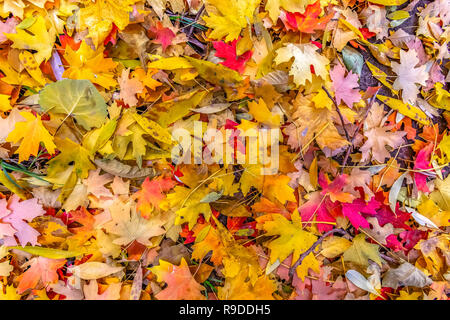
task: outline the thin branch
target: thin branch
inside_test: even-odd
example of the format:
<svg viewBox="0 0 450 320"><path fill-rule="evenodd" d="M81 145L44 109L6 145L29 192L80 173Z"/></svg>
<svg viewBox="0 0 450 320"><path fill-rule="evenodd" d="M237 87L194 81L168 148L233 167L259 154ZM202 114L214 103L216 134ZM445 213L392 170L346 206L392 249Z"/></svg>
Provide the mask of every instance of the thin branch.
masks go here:
<svg viewBox="0 0 450 320"><path fill-rule="evenodd" d="M328 97L332 100L334 105L335 105L337 112L341 121L342 126L345 133L346 138L350 143L350 138L348 133L345 127L344 120L343 116L337 103L333 97L331 95L327 89L323 86L322 87L322 88L326 93Z"/></svg>
<svg viewBox="0 0 450 320"><path fill-rule="evenodd" d="M187 35L188 40L192 34L194 29L194 25L198 20L203 12L205 8L205 7L203 4L202 6L198 11L191 26L190 27L186 35Z"/></svg>
<svg viewBox="0 0 450 320"><path fill-rule="evenodd" d="M354 132L354 133L350 141L350 145L348 148L345 156L343 162L341 173L343 173L345 167L349 157L351 151L353 147L353 143L355 139L357 134L363 125L372 107L380 88L375 92L375 93L370 101L367 109L365 114L363 118Z"/></svg>

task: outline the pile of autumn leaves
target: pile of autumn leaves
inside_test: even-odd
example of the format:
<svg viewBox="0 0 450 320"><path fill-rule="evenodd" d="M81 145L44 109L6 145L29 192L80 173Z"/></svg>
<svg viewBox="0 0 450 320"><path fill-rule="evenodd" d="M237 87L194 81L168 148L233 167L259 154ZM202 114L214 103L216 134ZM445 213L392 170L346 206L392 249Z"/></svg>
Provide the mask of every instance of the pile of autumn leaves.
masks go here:
<svg viewBox="0 0 450 320"><path fill-rule="evenodd" d="M53 1L3 0L0 5L0 159L0 299L291 299L447 299L449 274L450 178L446 178L450 154L448 72L449 3L443 0L423 4L399 0L349 1L274 0L204 1L160 0ZM269 128L279 130L279 168L276 174L262 175L263 164L247 163L240 165L172 163L173 131L182 128L193 134L196 121L203 129L231 130L234 138L248 130ZM416 21L417 27L401 27L409 19ZM370 79L368 88L359 86L364 77ZM238 147L238 155L246 154L245 146Z"/></svg>

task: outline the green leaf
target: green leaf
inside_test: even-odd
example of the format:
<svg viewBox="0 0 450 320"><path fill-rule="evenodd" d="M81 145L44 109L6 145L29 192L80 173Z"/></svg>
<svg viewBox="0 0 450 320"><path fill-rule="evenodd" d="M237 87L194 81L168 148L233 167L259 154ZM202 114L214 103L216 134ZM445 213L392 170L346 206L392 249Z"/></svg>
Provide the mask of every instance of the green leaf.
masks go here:
<svg viewBox="0 0 450 320"><path fill-rule="evenodd" d="M370 0L371 3L387 6L398 6L406 2L408 0Z"/></svg>
<svg viewBox="0 0 450 320"><path fill-rule="evenodd" d="M348 70L360 76L361 74L364 62L363 56L355 49L348 46L346 46L342 51L343 60L345 65Z"/></svg>
<svg viewBox="0 0 450 320"><path fill-rule="evenodd" d="M36 17L32 16L29 17L24 19L21 23L16 26L16 28L21 29L27 29L33 25L36 21Z"/></svg>
<svg viewBox="0 0 450 320"><path fill-rule="evenodd" d="M107 106L103 98L92 83L88 80L81 80L65 79L48 85L40 92L39 99L39 103L44 111L56 114L63 114L74 117L78 124L80 124L84 129L89 130L93 127L99 127L105 122L107 115Z"/></svg>
<svg viewBox="0 0 450 320"><path fill-rule="evenodd" d="M35 255L41 256L46 258L55 259L63 259L71 257L75 257L80 255L82 254L81 252L73 251L69 251L56 249L39 247L35 246L27 246L23 247L19 246L14 246L12 247L7 248L10 249L14 249L19 250Z"/></svg>
<svg viewBox="0 0 450 320"><path fill-rule="evenodd" d="M406 19L410 17L410 14L406 11L400 10L391 13L387 15L388 18L392 20L399 20Z"/></svg>
<svg viewBox="0 0 450 320"><path fill-rule="evenodd" d="M212 192L208 194L205 197L200 200L200 203L208 203L216 201L221 198L222 194L222 192Z"/></svg>

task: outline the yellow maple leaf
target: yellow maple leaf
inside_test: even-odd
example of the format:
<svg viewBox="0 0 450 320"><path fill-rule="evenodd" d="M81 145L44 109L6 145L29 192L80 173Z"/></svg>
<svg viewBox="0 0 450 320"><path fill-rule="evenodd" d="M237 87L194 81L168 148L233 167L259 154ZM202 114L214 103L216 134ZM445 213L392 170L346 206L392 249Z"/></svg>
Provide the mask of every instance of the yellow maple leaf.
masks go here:
<svg viewBox="0 0 450 320"><path fill-rule="evenodd" d="M272 201L278 200L283 205L288 201L296 202L296 199L294 195L294 190L289 185L290 177L283 175L271 175L264 177L263 190L262 188L263 195Z"/></svg>
<svg viewBox="0 0 450 320"><path fill-rule="evenodd" d="M11 110L12 107L9 98L10 100L10 95L2 94L0 94L0 111L5 112Z"/></svg>
<svg viewBox="0 0 450 320"><path fill-rule="evenodd" d="M333 106L333 101L331 100L323 89L318 90L320 91L314 96L314 98L310 101L313 102L316 108L326 108L331 111Z"/></svg>
<svg viewBox="0 0 450 320"><path fill-rule="evenodd" d="M116 86L117 84L115 77L114 71L117 65L111 58L104 58L104 47L98 47L97 50L93 50L84 40L78 50L74 50L69 46L67 46L63 57L69 62L69 67L64 71L63 76L72 79L86 79L107 89Z"/></svg>
<svg viewBox="0 0 450 320"><path fill-rule="evenodd" d="M450 226L450 211L443 211L435 204L433 200L424 198L417 208L418 212L428 218L433 222L439 227L445 227Z"/></svg>
<svg viewBox="0 0 450 320"><path fill-rule="evenodd" d="M258 103L257 101L251 101L248 105L250 114L253 115L254 119L259 122L270 126L273 127L279 127L281 120L281 118L279 114L273 114L268 108L266 104L263 99L259 99Z"/></svg>
<svg viewBox="0 0 450 320"><path fill-rule="evenodd" d="M24 49L29 50L35 50L37 51L34 55L37 64L39 65L45 60L49 59L52 54L52 50L56 36L56 33L53 26L48 29L47 30L45 18L41 16L38 16L33 24L28 28L24 30L16 28L17 33L13 34L6 34L7 38L12 41L13 41L12 48Z"/></svg>
<svg viewBox="0 0 450 320"><path fill-rule="evenodd" d="M17 122L13 131L7 136L6 141L16 143L22 140L19 147L16 151L19 155L19 162L26 160L32 155L36 156L41 142L42 142L45 147L50 154L54 154L56 146L53 142L53 138L43 125L39 115L34 116L31 112L20 112L20 115L25 118L26 121L22 122Z"/></svg>
<svg viewBox="0 0 450 320"><path fill-rule="evenodd" d="M19 300L21 299L21 295L17 293L16 287L15 289L13 285L6 285L6 286L0 283L0 300Z"/></svg>
<svg viewBox="0 0 450 320"><path fill-rule="evenodd" d="M356 264L367 267L369 262L368 263L368 258L381 266L381 260L378 249L379 247L378 245L369 243L365 241L365 234L358 234L353 240L352 246L345 251L343 257L345 261L356 263Z"/></svg>
<svg viewBox="0 0 450 320"><path fill-rule="evenodd" d="M292 265L296 262L301 254L309 249L314 244L317 239L315 235L307 231L303 230L301 220L298 211L295 211L292 215L292 221L287 220L283 215L273 213L271 221L266 221L263 226L263 230L265 230L267 236L279 236L277 239L271 240L264 244L264 245L270 249L270 263L274 263L278 259L280 262L285 260L290 254L293 254Z"/></svg>
<svg viewBox="0 0 450 320"><path fill-rule="evenodd" d="M421 259L416 262L416 267L423 271L428 275L432 275L433 277L437 277L440 273L445 264L445 259L440 252L445 253L449 251L450 245L449 236L444 234L436 236L431 233L428 239L422 239L416 244L414 248L420 250L423 256L423 260ZM420 260L424 261L426 265L425 267L419 262Z"/></svg>
<svg viewBox="0 0 450 320"><path fill-rule="evenodd" d="M168 194L166 200L161 203L160 206L163 210L168 205L171 207L177 206L175 224L178 225L188 222L189 226L191 230L197 222L198 216L202 213L206 220L209 220L211 213L211 209L209 203L201 203L200 201L212 191L212 190L207 187L203 186L197 189L193 193L191 189L180 186L176 186L173 193Z"/></svg>
<svg viewBox="0 0 450 320"><path fill-rule="evenodd" d="M228 1L216 0L206 0L206 9L208 13L208 16L202 17L208 27L212 28L213 30L209 36L214 39L221 39L225 36L225 41L232 41L238 38L242 29L253 22L254 11L258 6L261 0L232 0Z"/></svg>
<svg viewBox="0 0 450 320"><path fill-rule="evenodd" d="M251 281L246 281L245 275L241 274L235 278L226 278L225 281L224 286L218 288L218 298L221 300L274 300L272 293L276 291L277 287L276 282L265 275L260 276L252 286Z"/></svg>
<svg viewBox="0 0 450 320"><path fill-rule="evenodd" d="M121 31L128 25L130 21L129 19L130 13L133 10L132 5L138 0L97 0L86 2L85 8L81 8L79 12L80 25L79 26L80 30L89 29L89 35L93 40L96 47L100 43L102 43L111 30L113 22Z"/></svg>
<svg viewBox="0 0 450 320"><path fill-rule="evenodd" d="M71 193L77 182L78 178L83 179L88 177L89 170L93 170L95 168L90 159L91 156L89 151L82 146L66 138L65 140L57 141L58 149L62 152L48 162L47 176L46 180L54 184L54 189L63 188L59 198L60 200L64 200Z"/></svg>
<svg viewBox="0 0 450 320"><path fill-rule="evenodd" d="M230 279L244 275L245 278L249 277L249 282L253 285L257 280L262 271L259 265L257 256L255 250L251 247L246 247L236 242L232 234L213 216L212 217L216 223L216 229L214 228L204 229L208 232L203 240L196 242L193 247L192 259L202 260L208 252L212 251L211 261L216 265L223 265L224 267L222 271L226 278Z"/></svg>
<svg viewBox="0 0 450 320"><path fill-rule="evenodd" d="M394 300L419 300L420 296L421 298L423 294L420 292L412 292L410 293L404 290L400 291L400 296Z"/></svg>

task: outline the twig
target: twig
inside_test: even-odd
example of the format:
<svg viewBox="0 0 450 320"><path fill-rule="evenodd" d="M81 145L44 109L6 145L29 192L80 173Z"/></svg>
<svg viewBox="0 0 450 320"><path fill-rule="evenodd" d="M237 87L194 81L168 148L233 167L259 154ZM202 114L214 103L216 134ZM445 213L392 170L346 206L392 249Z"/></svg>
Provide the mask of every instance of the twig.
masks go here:
<svg viewBox="0 0 450 320"><path fill-rule="evenodd" d="M346 154L344 158L342 167L341 172L342 174L344 171L344 169L348 160L348 158L353 147L353 143L355 139L357 134L363 125L371 109L373 104L380 89L378 89L373 96L369 104L365 114L363 118L354 132L354 133L350 141L350 145L347 150Z"/></svg>
<svg viewBox="0 0 450 320"><path fill-rule="evenodd" d="M337 103L334 98L330 95L329 91L328 91L323 85L322 88L326 93L329 98L330 98L335 106L338 114L341 121L342 126L345 133L346 138L350 143L350 138L348 133L345 127L344 120L343 116Z"/></svg>
<svg viewBox="0 0 450 320"><path fill-rule="evenodd" d="M198 20L203 12L205 8L205 7L203 4L202 6L198 11L194 19L194 21L192 25L190 27L187 33L187 37L189 40L189 38L192 34L194 29L194 25Z"/></svg>
<svg viewBox="0 0 450 320"><path fill-rule="evenodd" d="M387 261L388 261L395 264L399 264L398 260L390 257L382 253L380 253L380 257Z"/></svg>
<svg viewBox="0 0 450 320"><path fill-rule="evenodd" d="M291 279L292 280L294 273L296 269L309 254L314 251L314 250L325 238L331 234L338 233L342 235L349 235L348 232L343 229L332 229L324 234L306 251L302 254L301 254L299 258L291 268L289 271L289 275Z"/></svg>

